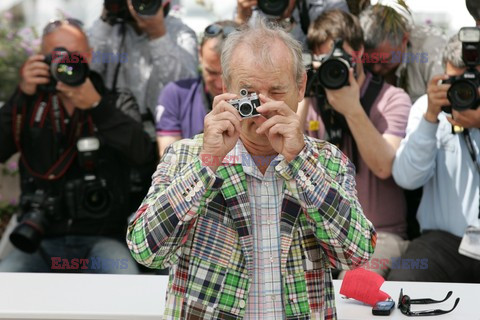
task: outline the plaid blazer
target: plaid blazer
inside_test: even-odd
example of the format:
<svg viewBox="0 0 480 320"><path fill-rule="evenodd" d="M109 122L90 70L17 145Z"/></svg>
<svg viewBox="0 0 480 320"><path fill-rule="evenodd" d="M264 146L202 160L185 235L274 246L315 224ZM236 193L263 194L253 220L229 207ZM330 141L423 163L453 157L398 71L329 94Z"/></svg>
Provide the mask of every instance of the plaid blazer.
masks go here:
<svg viewBox="0 0 480 320"><path fill-rule="evenodd" d="M199 135L190 140L182 140L171 145L154 174L151 188L128 228L127 242L134 258L140 263L152 268L171 267L165 314L166 319L243 319L253 271L253 240L245 175L240 164L236 165L222 164L215 174L201 163L210 159L198 159L202 147L203 135ZM336 319L336 313L331 268L352 269L366 262L375 249L376 233L372 225L363 214L356 195L354 176L354 167L344 154L331 144L305 136L306 146L298 156L288 164L284 159L275 169L277 174L285 183L280 224L281 236L281 268L285 319Z"/></svg>

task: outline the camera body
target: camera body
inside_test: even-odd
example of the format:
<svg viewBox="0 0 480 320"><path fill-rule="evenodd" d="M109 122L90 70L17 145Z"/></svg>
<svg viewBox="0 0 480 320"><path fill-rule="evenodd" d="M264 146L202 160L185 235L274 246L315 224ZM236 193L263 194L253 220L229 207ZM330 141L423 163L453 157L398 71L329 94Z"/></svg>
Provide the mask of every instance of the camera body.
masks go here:
<svg viewBox="0 0 480 320"><path fill-rule="evenodd" d="M327 54L318 59L314 59L310 53L303 52L303 62L307 71L307 82L305 96L309 97L314 96L326 101L326 96L325 89L336 90L341 88L349 84L349 68L353 68L356 77L356 60L343 49L343 39L335 39L332 50ZM318 65L318 67L314 67L314 65Z"/></svg>
<svg viewBox="0 0 480 320"><path fill-rule="evenodd" d="M88 77L90 71L88 63L82 55L78 53L73 53L62 47L58 47L53 50L53 52L45 56L44 62L49 66L50 76L50 81L48 84L39 86L39 90L50 92L56 92L56 85L58 81L60 81L70 86L79 86L83 84Z"/></svg>
<svg viewBox="0 0 480 320"><path fill-rule="evenodd" d="M260 106L260 100L255 92L248 96L248 90L242 88L240 91L241 98L237 99L233 99L228 101L234 108L236 108L242 118L249 118L261 115L257 112L256 108Z"/></svg>
<svg viewBox="0 0 480 320"><path fill-rule="evenodd" d="M31 253L35 252L38 248L43 237L50 223L50 221L57 220L61 217L60 198L49 195L42 189L39 189L32 193L21 194L20 206L23 213L22 220L10 235L10 241L18 248L26 252Z"/></svg>
<svg viewBox="0 0 480 320"><path fill-rule="evenodd" d="M467 67L468 68L462 75L450 77L449 79L443 81L442 83L451 84L451 86L447 92L447 97L451 105L451 106L441 108L444 112L451 113L452 108L458 111L462 111L470 109L476 109L480 103L480 98L478 93L478 89L480 86L480 73L476 68L476 66L480 65L480 29L477 27L465 27L460 30L458 35L459 39L462 43L462 59Z"/></svg>
<svg viewBox="0 0 480 320"><path fill-rule="evenodd" d="M353 68L355 71L356 65L355 59L343 49L343 39L335 39L333 48L329 53L320 60L320 65L317 72L319 81L324 88L334 90L339 89L345 86L349 85L349 68Z"/></svg>
<svg viewBox="0 0 480 320"><path fill-rule="evenodd" d="M118 23L131 22L135 21L131 15L128 7L127 0L104 0L104 6L106 13L105 21L112 25ZM139 15L144 16L152 16L156 14L163 4L163 0L132 0L132 5L134 9ZM166 16L170 8L170 4L168 2L164 7L164 15Z"/></svg>

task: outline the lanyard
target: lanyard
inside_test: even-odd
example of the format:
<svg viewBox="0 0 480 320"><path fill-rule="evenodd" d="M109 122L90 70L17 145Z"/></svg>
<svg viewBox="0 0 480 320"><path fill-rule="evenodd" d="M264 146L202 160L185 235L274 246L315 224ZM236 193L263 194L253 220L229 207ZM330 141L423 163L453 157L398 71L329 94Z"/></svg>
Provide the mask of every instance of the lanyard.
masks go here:
<svg viewBox="0 0 480 320"><path fill-rule="evenodd" d="M480 175L480 163L478 162L477 155L474 148L473 143L471 138L470 133L468 129L464 129L463 133L468 150L470 154L471 158L479 173ZM479 220L480 218L480 187L479 189Z"/></svg>

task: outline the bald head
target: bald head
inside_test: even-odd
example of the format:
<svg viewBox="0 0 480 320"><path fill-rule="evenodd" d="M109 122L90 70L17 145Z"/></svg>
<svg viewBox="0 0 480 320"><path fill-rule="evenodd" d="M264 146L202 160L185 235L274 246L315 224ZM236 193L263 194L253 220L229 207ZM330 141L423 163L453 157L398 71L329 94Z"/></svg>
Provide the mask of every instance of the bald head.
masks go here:
<svg viewBox="0 0 480 320"><path fill-rule="evenodd" d="M69 52L76 52L81 53L90 63L91 55L91 50L89 46L87 37L83 31L76 27L68 24L62 24L56 28L52 31L43 36L42 40L42 44L41 48L42 54L47 54L51 53L54 49L58 47L62 47L66 48Z"/></svg>

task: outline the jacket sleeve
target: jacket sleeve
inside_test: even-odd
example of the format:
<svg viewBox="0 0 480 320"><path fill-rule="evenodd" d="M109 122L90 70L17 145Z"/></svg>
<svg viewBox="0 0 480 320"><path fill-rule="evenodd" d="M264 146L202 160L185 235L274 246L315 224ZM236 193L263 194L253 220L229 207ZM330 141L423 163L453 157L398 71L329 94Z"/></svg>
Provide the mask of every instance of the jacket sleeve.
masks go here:
<svg viewBox="0 0 480 320"><path fill-rule="evenodd" d="M185 154L180 147L185 140L182 140L169 146L152 179L152 184L148 193L130 224L127 231L127 243L133 257L140 263L151 268L165 268L174 265L182 247L187 240L189 232L194 225L198 213L204 205L219 193L223 180L219 178L207 167L203 167L198 157L193 160Z"/></svg>
<svg viewBox="0 0 480 320"><path fill-rule="evenodd" d="M402 140L393 163L392 175L396 183L403 188L412 190L422 186L434 176L436 167L437 145L437 139L436 135L439 125L431 123L424 119L424 114L427 110L428 98L426 94L418 99L411 109L408 122L406 138Z"/></svg>
<svg viewBox="0 0 480 320"><path fill-rule="evenodd" d="M17 148L15 144L13 131L12 124L12 114L14 106L17 102L18 104L22 103L18 100L22 100L28 104L30 102L30 98L24 95L18 89L14 94L4 106L0 108L0 163L3 163L9 159L13 154L17 152ZM19 109L22 106L18 105Z"/></svg>
<svg viewBox="0 0 480 320"><path fill-rule="evenodd" d="M307 220L319 244L333 267L341 269L353 269L367 262L374 251L377 236L372 224L364 215L360 204L357 198L354 178L355 172L354 166L342 152L332 145L325 142L323 146L306 139L306 145L302 152L288 164L283 160L276 169L279 174L287 180L287 188L297 195L302 206Z"/></svg>
<svg viewBox="0 0 480 320"><path fill-rule="evenodd" d="M149 163L154 159L156 150L149 136L145 131L141 122L139 122L140 116L134 117L131 113L127 115L126 111L122 111L122 104L117 109L116 105L119 98L118 94L107 93L103 95L98 106L88 111L92 117L92 119L98 131L98 135L102 142L117 150L123 155L132 163L137 165L141 165Z"/></svg>

